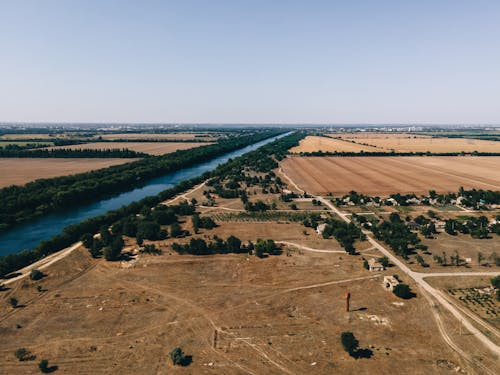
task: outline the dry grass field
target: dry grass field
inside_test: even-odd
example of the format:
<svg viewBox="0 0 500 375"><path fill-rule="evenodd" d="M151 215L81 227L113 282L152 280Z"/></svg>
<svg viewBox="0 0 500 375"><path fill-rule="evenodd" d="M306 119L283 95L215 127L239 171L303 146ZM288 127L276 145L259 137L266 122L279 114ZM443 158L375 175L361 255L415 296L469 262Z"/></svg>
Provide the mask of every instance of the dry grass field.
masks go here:
<svg viewBox="0 0 500 375"><path fill-rule="evenodd" d="M411 369L411 374L447 374L458 366L466 366L436 333L436 325L429 306L422 296L404 302L381 288L381 277L362 269L359 259L337 254L311 253L275 256L263 259L244 255L182 256L166 253L160 256L141 255L138 259L128 262L108 262L90 259L86 251L82 249L50 267L45 278L38 282L20 281L0 295L0 358L3 372L11 374L38 374L37 362L46 358L63 374L169 374L173 373L236 374L343 374L404 373ZM368 359L352 359L343 351L339 338L341 331L352 331L360 341L360 347L372 349L374 355ZM173 367L167 353L178 345L194 360L186 369ZM37 356L36 360L19 362L13 352L23 346ZM347 285L352 296L350 314L344 311L344 296ZM13 309L7 304L11 296L17 297L22 307ZM42 285L45 291L37 292L36 285Z"/></svg>
<svg viewBox="0 0 500 375"><path fill-rule="evenodd" d="M96 169L104 168L115 165L129 163L138 159L103 158L105 159L91 158L0 158L0 188L12 185L23 185L31 181L42 178L49 178L85 172Z"/></svg>
<svg viewBox="0 0 500 375"><path fill-rule="evenodd" d="M291 148L290 152L294 153L307 152L323 151L324 152L359 152L363 150L366 151L379 151L377 148L358 144L347 141L325 137L315 136L308 136L300 141L299 146Z"/></svg>
<svg viewBox="0 0 500 375"><path fill-rule="evenodd" d="M179 150L183 150L203 146L210 143L199 143L195 142L191 143L187 142L117 142L94 142L96 143L81 144L75 145L51 147L51 149L99 149L103 150L108 149L121 149L123 148L139 152L141 152L153 155L161 155L173 152Z"/></svg>
<svg viewBox="0 0 500 375"><path fill-rule="evenodd" d="M466 189L473 188L495 190L500 190L500 157L299 157L293 156L285 159L281 164L284 173L291 177L300 187L309 192L323 194L327 193L344 194L352 190L369 195L387 195L393 193L412 193L423 194L433 189L439 192L457 191L461 185Z"/></svg>
<svg viewBox="0 0 500 375"><path fill-rule="evenodd" d="M500 142L462 138L433 138L429 136L400 133L388 134L390 133L348 133L339 135L342 139L351 140L360 143L365 143L373 146L380 151L415 152L471 152L475 151L482 152L500 152Z"/></svg>

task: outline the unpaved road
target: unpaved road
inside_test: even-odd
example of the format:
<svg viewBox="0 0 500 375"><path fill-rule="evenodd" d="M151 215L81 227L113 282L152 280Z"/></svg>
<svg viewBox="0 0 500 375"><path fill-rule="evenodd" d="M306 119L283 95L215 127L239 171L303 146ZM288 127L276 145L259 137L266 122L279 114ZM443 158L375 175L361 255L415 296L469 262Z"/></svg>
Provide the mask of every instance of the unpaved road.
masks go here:
<svg viewBox="0 0 500 375"><path fill-rule="evenodd" d="M427 277L446 276L495 276L500 274L497 272L469 272L447 273L421 273L413 271L401 261L391 252L372 238L370 232L364 231L370 244L380 251L384 255L388 257L390 261L402 270L406 274L416 282L420 287L431 295L457 319L462 323L464 327L488 348L495 355L500 356L500 347L494 343L484 334L471 323L464 314L445 298L440 293L423 279ZM328 200L317 195L316 199L320 201L343 220L348 223L352 221Z"/></svg>
<svg viewBox="0 0 500 375"><path fill-rule="evenodd" d="M82 242L77 242L71 246L56 253L50 255L32 264L15 272L22 274L18 276L7 280L0 283L6 285L27 277L33 269L43 270L51 265L67 256L82 245Z"/></svg>
<svg viewBox="0 0 500 375"><path fill-rule="evenodd" d="M332 250L316 249L312 248L302 245L286 241L275 241L276 243L285 245L297 248L301 250L313 252L324 253L340 253L345 254L345 250Z"/></svg>

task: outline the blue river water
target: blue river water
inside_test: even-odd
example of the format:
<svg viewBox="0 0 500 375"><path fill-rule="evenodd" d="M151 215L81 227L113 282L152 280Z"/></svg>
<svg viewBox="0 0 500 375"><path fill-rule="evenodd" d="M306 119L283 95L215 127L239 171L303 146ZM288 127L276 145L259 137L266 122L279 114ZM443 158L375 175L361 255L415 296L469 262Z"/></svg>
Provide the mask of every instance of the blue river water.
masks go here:
<svg viewBox="0 0 500 375"><path fill-rule="evenodd" d="M48 239L62 232L63 228L69 225L78 223L88 218L96 216L121 207L149 196L155 195L185 180L191 179L211 170L233 158L237 157L291 133L287 133L261 141L238 150L233 151L199 164L149 180L141 187L81 206L71 207L63 211L49 214L17 226L6 232L0 234L0 256L18 252L35 247L40 241Z"/></svg>

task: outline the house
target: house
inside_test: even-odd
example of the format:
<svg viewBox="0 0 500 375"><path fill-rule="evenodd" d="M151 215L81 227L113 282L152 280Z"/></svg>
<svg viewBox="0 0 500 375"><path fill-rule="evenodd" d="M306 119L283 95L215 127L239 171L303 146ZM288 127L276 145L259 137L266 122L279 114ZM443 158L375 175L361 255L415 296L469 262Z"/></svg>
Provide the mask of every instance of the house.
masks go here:
<svg viewBox="0 0 500 375"><path fill-rule="evenodd" d="M384 267L381 263L377 262L374 258L371 258L368 262L369 267L369 271L373 272L380 271L384 271L385 268Z"/></svg>
<svg viewBox="0 0 500 375"><path fill-rule="evenodd" d="M320 224L319 224L316 229L317 234L322 235L324 230L326 226L326 224L324 223Z"/></svg>
<svg viewBox="0 0 500 375"><path fill-rule="evenodd" d="M420 227L420 225L414 221L413 220L407 223L407 227L411 230L418 230Z"/></svg>
<svg viewBox="0 0 500 375"><path fill-rule="evenodd" d="M399 281L393 276L384 276L383 282L382 285L386 291L390 291L392 292L395 286L399 284Z"/></svg>
<svg viewBox="0 0 500 375"><path fill-rule="evenodd" d="M436 221L435 224L436 229L444 230L445 226L446 226L446 222L444 221Z"/></svg>

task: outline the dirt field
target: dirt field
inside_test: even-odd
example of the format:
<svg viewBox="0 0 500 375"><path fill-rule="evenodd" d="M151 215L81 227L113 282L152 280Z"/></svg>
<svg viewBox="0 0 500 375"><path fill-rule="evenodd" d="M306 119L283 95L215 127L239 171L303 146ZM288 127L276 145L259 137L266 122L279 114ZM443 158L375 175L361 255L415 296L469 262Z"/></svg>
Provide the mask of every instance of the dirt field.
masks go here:
<svg viewBox="0 0 500 375"><path fill-rule="evenodd" d="M218 138L220 134L214 133L164 133L160 134L154 133L118 133L114 134L101 134L94 136L104 139L112 140L117 139L129 139L133 140L152 139L181 139L186 140L190 139L203 140L213 140Z"/></svg>
<svg viewBox="0 0 500 375"><path fill-rule="evenodd" d="M439 192L458 191L459 187L495 190L500 190L500 157L299 157L293 156L285 159L281 164L283 171L295 181L300 187L309 192L323 194L330 192L336 194L345 194L352 190L369 195L387 195L393 193L412 193L423 194L433 189Z"/></svg>
<svg viewBox="0 0 500 375"><path fill-rule="evenodd" d="M177 143L175 142L97 142L93 143L65 146L51 147L51 149L120 149L124 148L153 155L161 155L173 152L179 150L183 150L203 146L210 143L182 142Z"/></svg>
<svg viewBox="0 0 500 375"><path fill-rule="evenodd" d="M457 138L435 138L419 135L412 135L405 133L397 133L393 134L381 133L352 133L339 135L344 139L349 140L353 140L358 143L365 143L373 146L380 151L381 150L389 151L393 150L403 152L471 152L475 151L482 152L500 152L500 142L473 139Z"/></svg>
<svg viewBox="0 0 500 375"><path fill-rule="evenodd" d="M437 374L450 373L448 367L465 366L436 333L436 327L429 308L422 296L404 302L380 287L381 276L375 276L362 268L359 259L337 254L310 253L278 256L261 259L244 255L221 255L201 257L172 255L144 256L133 262L106 262L102 260L91 260L85 250L81 250L48 269L47 277L38 282L18 282L9 290L0 294L0 359L4 373L38 374L37 362L45 358L58 367L58 374L165 374L176 373L235 374L328 374L332 373L349 374L400 373L412 368L412 374ZM373 350L371 359L352 359L342 349L339 338L341 331L352 331L360 341L360 347ZM178 345L194 359L187 369L173 367L167 353ZM13 352L23 346L37 356L36 360L19 362ZM344 312L344 295L347 284L352 296L350 313ZM8 306L8 299L15 295L22 307L14 309ZM42 285L47 291L37 292L36 285Z"/></svg>
<svg viewBox="0 0 500 375"><path fill-rule="evenodd" d="M363 150L366 151L381 151L374 147L368 146L341 140L326 137L312 136L308 136L299 142L300 145L289 150L293 153L322 151L327 152L359 152Z"/></svg>
<svg viewBox="0 0 500 375"><path fill-rule="evenodd" d="M80 173L96 169L104 168L115 165L131 162L138 159L129 159L107 158L103 159L93 158L32 158L0 158L0 188L12 185L23 185L31 181L42 178L48 178L73 174Z"/></svg>

